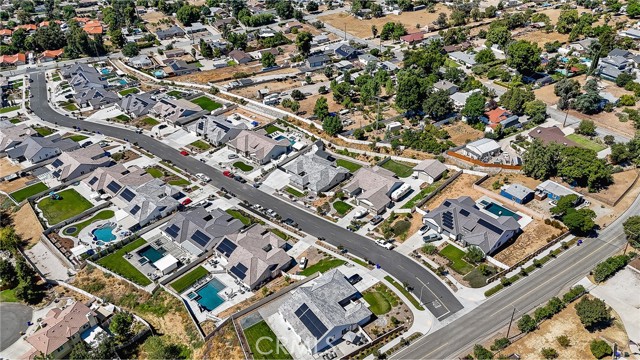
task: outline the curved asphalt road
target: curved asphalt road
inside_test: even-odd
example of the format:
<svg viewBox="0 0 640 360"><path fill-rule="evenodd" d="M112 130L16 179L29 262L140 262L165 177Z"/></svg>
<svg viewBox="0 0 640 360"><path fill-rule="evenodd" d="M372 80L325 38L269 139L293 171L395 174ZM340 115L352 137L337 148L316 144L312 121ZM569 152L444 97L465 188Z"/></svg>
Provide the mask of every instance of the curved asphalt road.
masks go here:
<svg viewBox="0 0 640 360"><path fill-rule="evenodd" d="M418 295L423 287L422 299L428 309L438 318L443 319L464 308L459 301L439 279L421 265L397 252L387 250L375 244L371 240L347 230L256 189L223 176L219 171L189 156L182 156L177 150L166 145L157 140L135 132L105 125L81 121L59 114L51 108L47 99L46 79L43 72L31 73L31 91L33 95L31 102L31 110L44 121L68 127L78 126L91 131L98 131L105 135L134 142L149 152L182 168L193 174L202 173L210 177L216 186L226 188L240 199L272 209L282 216L294 219L303 231L318 237L322 237L335 246L342 245L351 253L362 258L366 258L377 264L400 281L410 284Z"/></svg>
<svg viewBox="0 0 640 360"><path fill-rule="evenodd" d="M28 306L15 303L0 303L0 351L4 350L13 344L19 339L21 335L20 333L27 330L27 322L32 320L33 310Z"/></svg>

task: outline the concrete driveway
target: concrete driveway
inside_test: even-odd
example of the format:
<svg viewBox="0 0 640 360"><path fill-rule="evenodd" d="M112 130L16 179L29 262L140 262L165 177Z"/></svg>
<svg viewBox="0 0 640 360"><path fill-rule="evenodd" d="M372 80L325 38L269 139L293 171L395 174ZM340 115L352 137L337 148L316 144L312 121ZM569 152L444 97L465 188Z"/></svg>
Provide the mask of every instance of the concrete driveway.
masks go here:
<svg viewBox="0 0 640 360"><path fill-rule="evenodd" d="M26 331L28 327L27 322L32 320L32 316L33 310L29 307L21 304L13 303L0 303L0 351L4 350L17 341L20 337L22 332Z"/></svg>

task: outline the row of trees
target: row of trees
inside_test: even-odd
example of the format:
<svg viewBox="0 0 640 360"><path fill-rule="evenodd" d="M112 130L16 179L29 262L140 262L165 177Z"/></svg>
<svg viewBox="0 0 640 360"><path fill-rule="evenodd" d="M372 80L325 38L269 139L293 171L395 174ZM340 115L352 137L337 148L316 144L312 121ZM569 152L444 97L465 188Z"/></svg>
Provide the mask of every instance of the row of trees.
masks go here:
<svg viewBox="0 0 640 360"><path fill-rule="evenodd" d="M38 285L39 279L35 272L22 256L18 250L22 244L22 240L7 220L0 229L0 250L7 251L12 254L13 261L6 259L0 259L0 279L3 286L9 289L13 289L16 297L23 302L30 304L38 304L42 299L44 294L40 286ZM9 215L2 211L0 217L10 221Z"/></svg>

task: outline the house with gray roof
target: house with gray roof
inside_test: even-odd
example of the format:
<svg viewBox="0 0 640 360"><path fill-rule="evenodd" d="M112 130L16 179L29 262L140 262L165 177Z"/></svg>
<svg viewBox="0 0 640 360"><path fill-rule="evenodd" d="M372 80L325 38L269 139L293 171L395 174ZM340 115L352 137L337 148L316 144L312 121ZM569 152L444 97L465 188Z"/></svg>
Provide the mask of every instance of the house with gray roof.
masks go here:
<svg viewBox="0 0 640 360"><path fill-rule="evenodd" d="M356 57L357 55L357 50L351 46L347 44L342 44L341 46L336 49L335 50L335 54L340 58L346 60L352 59Z"/></svg>
<svg viewBox="0 0 640 360"><path fill-rule="evenodd" d="M206 140L213 145L218 146L225 144L230 140L238 136L241 131L248 129L247 125L243 122L224 116L219 116L207 115L197 120L188 128Z"/></svg>
<svg viewBox="0 0 640 360"><path fill-rule="evenodd" d="M308 67L313 69L314 68L319 68L330 62L330 58L326 55L325 54L322 54L318 55L314 55L307 58L306 62Z"/></svg>
<svg viewBox="0 0 640 360"><path fill-rule="evenodd" d="M334 162L318 154L319 148L315 144L313 150L296 158L283 166L284 170L291 175L289 179L289 186L304 191L310 191L316 194L328 191L346 179L349 174L348 170L344 168L336 166Z"/></svg>
<svg viewBox="0 0 640 360"><path fill-rule="evenodd" d="M154 63L152 61L148 56L144 54L141 54L136 56L129 58L128 63L132 66L136 68L148 68L153 67Z"/></svg>
<svg viewBox="0 0 640 360"><path fill-rule="evenodd" d="M466 196L455 199L447 199L438 207L423 216L423 222L437 232L466 247L471 245L479 247L485 254L490 255L511 239L520 233L520 226L515 218L511 216L497 216L481 210L471 198Z"/></svg>
<svg viewBox="0 0 640 360"><path fill-rule="evenodd" d="M178 76L190 74L199 71L199 69L196 65L187 63L183 60L170 59L165 61L165 66L162 70L169 76Z"/></svg>
<svg viewBox="0 0 640 360"><path fill-rule="evenodd" d="M101 195L108 195L112 197L116 195L122 187L129 186L135 188L144 184L154 179L151 175L141 168L134 166L127 168L120 164L107 167L100 167L96 169L87 177L81 182L94 191Z"/></svg>
<svg viewBox="0 0 640 360"><path fill-rule="evenodd" d="M127 186L117 190L118 195L112 198L112 203L124 211L123 217L119 222L124 228L131 229L135 229L143 227L152 221L162 218L176 210L180 204L180 200L186 196L176 187L166 184L161 180L156 178L140 186L135 187L131 186Z"/></svg>
<svg viewBox="0 0 640 360"><path fill-rule="evenodd" d="M227 235L214 249L228 260L226 270L232 275L252 289L256 289L271 279L279 275L281 271L285 271L292 265L292 259L286 252L287 242L260 224L256 224L244 231Z"/></svg>
<svg viewBox="0 0 640 360"><path fill-rule="evenodd" d="M350 181L342 188L348 195L356 199L357 203L366 207L378 214L383 212L391 203L391 194L398 188L404 184L404 182L395 177L394 173L378 166L371 167L363 167L358 170L351 181Z"/></svg>
<svg viewBox="0 0 640 360"><path fill-rule="evenodd" d="M185 33L183 29L176 25L173 25L173 26L167 29L161 30L156 31L156 35L160 40L164 40L176 37L181 37L185 36Z"/></svg>
<svg viewBox="0 0 640 360"><path fill-rule="evenodd" d="M99 144L94 144L85 148L81 148L69 151L65 151L52 163L49 166L53 172L52 175L61 181L68 181L89 173L97 168L111 165L113 161Z"/></svg>
<svg viewBox="0 0 640 360"><path fill-rule="evenodd" d="M291 336L298 337L300 343L308 347L311 354L316 354L342 341L353 338L354 333L371 320L372 315L358 290L348 282L343 273L336 268L325 273L319 277L291 291L290 296L278 309L278 313L291 328Z"/></svg>
<svg viewBox="0 0 640 360"><path fill-rule="evenodd" d="M435 83L434 83L433 87L438 90L442 90L447 91L449 95L451 95L457 92L458 92L459 88L458 86L451 82L446 80L441 80Z"/></svg>
<svg viewBox="0 0 640 360"><path fill-rule="evenodd" d="M464 52L459 51L455 51L448 54L449 57L460 64L465 66L468 68L470 68L476 65L475 56L475 54L471 54Z"/></svg>
<svg viewBox="0 0 640 360"><path fill-rule="evenodd" d="M98 109L108 105L116 103L120 101L120 98L115 92L101 88L91 87L89 88L78 89L74 97L77 104L82 108L89 107L93 109Z"/></svg>
<svg viewBox="0 0 640 360"><path fill-rule="evenodd" d="M244 226L240 220L234 218L226 212L219 209L215 209L208 211L202 207L198 207L189 211L177 213L171 220L161 227L162 234L193 255L198 256L210 250L216 245L226 236L240 231Z"/></svg>
<svg viewBox="0 0 640 360"><path fill-rule="evenodd" d="M2 121L3 125L0 129L0 152L3 152L20 144L27 138L33 136L38 134L34 129L29 126L25 124L19 124L15 125L7 121Z"/></svg>
<svg viewBox="0 0 640 360"><path fill-rule="evenodd" d="M499 155L502 151L500 146L495 140L487 138L483 138L478 140L471 142L465 145L466 146L459 150L464 155L474 159L486 162L490 160L491 157Z"/></svg>
<svg viewBox="0 0 640 360"><path fill-rule="evenodd" d="M79 148L79 144L71 139L63 139L58 133L47 137L34 137L36 136L27 137L18 145L11 149L7 150L7 155L12 161L17 162L29 161L33 164L38 163L55 157L66 151L74 150Z"/></svg>
<svg viewBox="0 0 640 360"><path fill-rule="evenodd" d="M440 179L447 170L447 168L444 164L439 161L435 159L428 159L422 161L413 168L413 177L423 180L430 184Z"/></svg>
<svg viewBox="0 0 640 360"><path fill-rule="evenodd" d="M512 184L514 183L503 186L500 192L502 196L515 202L520 204L524 204L528 202L533 199L534 195L534 191L521 184Z"/></svg>
<svg viewBox="0 0 640 360"><path fill-rule="evenodd" d="M132 118L136 118L148 114L150 110L154 107L157 102L153 93L144 93L140 94L128 94L115 106L126 114L132 117Z"/></svg>
<svg viewBox="0 0 640 360"><path fill-rule="evenodd" d="M168 97L163 97L157 101L157 103L150 109L149 113L169 122L173 124L182 125L192 121L208 113L201 108L201 107L185 99L175 99Z"/></svg>
<svg viewBox="0 0 640 360"><path fill-rule="evenodd" d="M257 131L242 130L236 137L228 141L227 144L228 148L254 161L259 164L265 164L275 159L288 152L291 144L288 139L276 140L266 136L265 130Z"/></svg>

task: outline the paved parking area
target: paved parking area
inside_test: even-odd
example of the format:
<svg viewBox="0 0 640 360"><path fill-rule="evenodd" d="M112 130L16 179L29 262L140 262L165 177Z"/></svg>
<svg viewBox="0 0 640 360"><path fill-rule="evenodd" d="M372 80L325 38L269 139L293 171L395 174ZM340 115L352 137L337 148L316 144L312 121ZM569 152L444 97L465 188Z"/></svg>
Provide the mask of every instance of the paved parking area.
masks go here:
<svg viewBox="0 0 640 360"><path fill-rule="evenodd" d="M31 308L22 304L12 303L0 303L0 351L5 350L20 338L20 333L26 331L28 327L26 322L31 321L33 312Z"/></svg>

